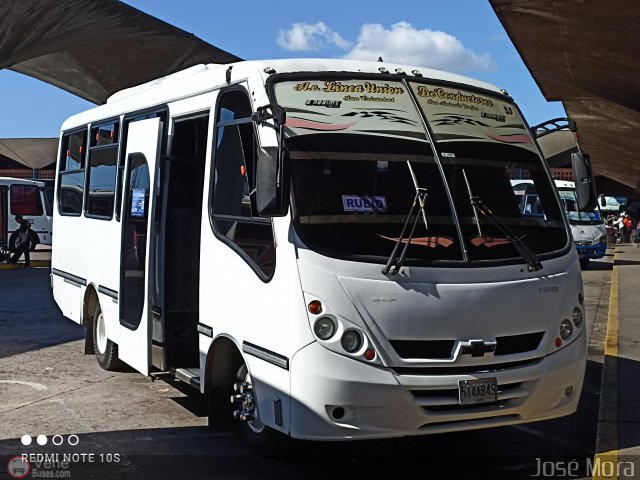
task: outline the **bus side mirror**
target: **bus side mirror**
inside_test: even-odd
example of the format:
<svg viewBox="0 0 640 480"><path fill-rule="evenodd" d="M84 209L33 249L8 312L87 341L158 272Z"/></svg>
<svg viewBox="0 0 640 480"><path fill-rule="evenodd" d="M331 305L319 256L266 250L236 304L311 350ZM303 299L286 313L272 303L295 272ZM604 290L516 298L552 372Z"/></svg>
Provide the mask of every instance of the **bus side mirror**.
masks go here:
<svg viewBox="0 0 640 480"><path fill-rule="evenodd" d="M588 155L580 153L572 153L571 158L575 182L577 207L581 211L591 211L595 209L597 205L597 197L595 189L595 184L592 173Z"/></svg>
<svg viewBox="0 0 640 480"><path fill-rule="evenodd" d="M281 217L287 215L289 207L289 192L290 180L288 170L288 155L285 149L274 147L265 147L260 149L257 160L256 175L256 205L258 213L261 217Z"/></svg>

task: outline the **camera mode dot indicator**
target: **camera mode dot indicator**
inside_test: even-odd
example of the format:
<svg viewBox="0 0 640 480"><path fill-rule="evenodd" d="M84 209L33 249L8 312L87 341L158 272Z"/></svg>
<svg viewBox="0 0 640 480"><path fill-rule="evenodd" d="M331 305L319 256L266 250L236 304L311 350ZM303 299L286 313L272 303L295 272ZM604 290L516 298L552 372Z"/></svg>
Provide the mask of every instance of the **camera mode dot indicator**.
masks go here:
<svg viewBox="0 0 640 480"><path fill-rule="evenodd" d="M38 444L39 445L43 446L47 444L48 440L46 436L44 435L38 435L37 440L36 440Z"/></svg>
<svg viewBox="0 0 640 480"><path fill-rule="evenodd" d="M21 443L26 446L30 445L32 442L32 437L29 435L23 435L21 438Z"/></svg>

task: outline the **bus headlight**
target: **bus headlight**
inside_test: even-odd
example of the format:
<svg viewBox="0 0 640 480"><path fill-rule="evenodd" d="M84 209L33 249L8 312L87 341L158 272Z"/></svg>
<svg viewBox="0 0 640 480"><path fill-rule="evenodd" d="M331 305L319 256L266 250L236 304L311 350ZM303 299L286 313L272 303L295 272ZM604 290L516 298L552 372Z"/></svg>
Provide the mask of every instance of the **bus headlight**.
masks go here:
<svg viewBox="0 0 640 480"><path fill-rule="evenodd" d="M578 327L582 324L584 317L583 313L581 309L577 307L575 307L572 314L572 318L573 324L577 327Z"/></svg>
<svg viewBox="0 0 640 480"><path fill-rule="evenodd" d="M564 340L568 339L571 335L573 332L573 326L571 322L567 319L565 319L561 322L560 327L560 337Z"/></svg>
<svg viewBox="0 0 640 480"><path fill-rule="evenodd" d="M349 353L353 353L359 350L363 343L362 335L356 330L351 329L344 332L341 339L341 344L344 349Z"/></svg>
<svg viewBox="0 0 640 480"><path fill-rule="evenodd" d="M334 322L331 318L327 317L319 317L314 324L314 332L317 337L322 340L327 340L331 338L335 334L336 330L336 326Z"/></svg>

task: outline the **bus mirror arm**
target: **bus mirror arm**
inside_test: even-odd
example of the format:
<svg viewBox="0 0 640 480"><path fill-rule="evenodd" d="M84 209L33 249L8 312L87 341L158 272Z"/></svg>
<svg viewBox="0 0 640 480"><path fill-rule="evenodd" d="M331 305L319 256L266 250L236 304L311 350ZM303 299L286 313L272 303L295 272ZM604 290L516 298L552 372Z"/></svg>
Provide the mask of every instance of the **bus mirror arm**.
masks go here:
<svg viewBox="0 0 640 480"><path fill-rule="evenodd" d="M572 166L575 179L576 197L577 206L579 211L590 211L595 209L597 205L597 197L595 189L595 184L591 168L589 155L581 153L572 153L571 158Z"/></svg>
<svg viewBox="0 0 640 480"><path fill-rule="evenodd" d="M562 130L568 130L572 132L577 132L577 126L575 121L567 117L559 117L547 121L531 127L531 130L538 139L546 135Z"/></svg>
<svg viewBox="0 0 640 480"><path fill-rule="evenodd" d="M281 107L274 104L269 104L257 108L256 112L251 115L251 119L258 125L264 124L279 131L286 122L286 111ZM273 120L273 124L266 123L268 120Z"/></svg>

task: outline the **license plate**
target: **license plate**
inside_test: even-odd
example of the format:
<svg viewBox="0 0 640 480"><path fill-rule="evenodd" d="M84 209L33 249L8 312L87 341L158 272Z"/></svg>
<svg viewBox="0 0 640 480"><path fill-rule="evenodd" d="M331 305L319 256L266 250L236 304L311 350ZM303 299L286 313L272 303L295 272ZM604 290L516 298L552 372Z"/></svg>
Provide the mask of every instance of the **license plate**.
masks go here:
<svg viewBox="0 0 640 480"><path fill-rule="evenodd" d="M497 379L494 377L470 380L461 380L458 382L459 398L460 405L470 405L495 402L498 402L498 390Z"/></svg>

